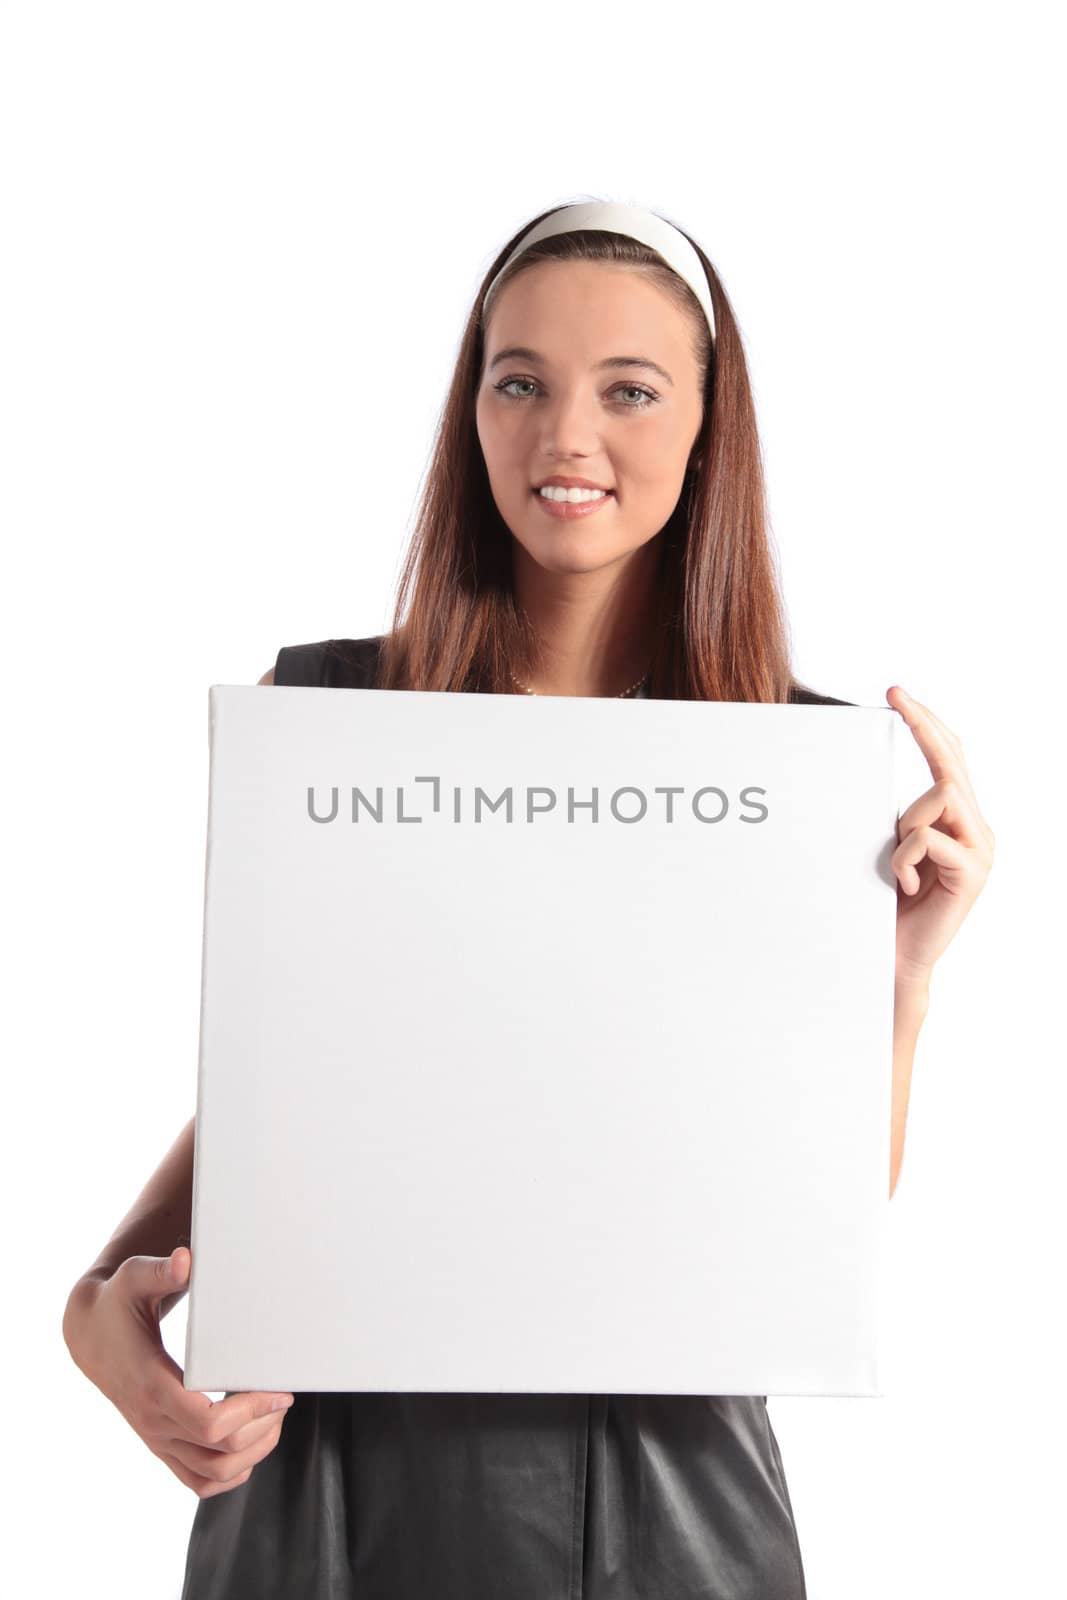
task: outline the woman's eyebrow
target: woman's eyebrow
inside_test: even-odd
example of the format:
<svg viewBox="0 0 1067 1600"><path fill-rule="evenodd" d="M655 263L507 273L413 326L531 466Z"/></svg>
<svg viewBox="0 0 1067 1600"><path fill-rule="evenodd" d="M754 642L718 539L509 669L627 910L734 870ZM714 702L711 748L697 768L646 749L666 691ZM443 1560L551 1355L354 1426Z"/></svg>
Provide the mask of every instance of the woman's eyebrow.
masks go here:
<svg viewBox="0 0 1067 1600"><path fill-rule="evenodd" d="M673 386L673 380L670 375L662 366L647 358L639 356L615 356L603 360L595 364L598 368L618 368L635 366L648 369L660 375L665 381ZM489 365L490 371L503 361L510 359L519 359L534 363L547 364L544 357L529 347L512 346L501 350L493 358Z"/></svg>

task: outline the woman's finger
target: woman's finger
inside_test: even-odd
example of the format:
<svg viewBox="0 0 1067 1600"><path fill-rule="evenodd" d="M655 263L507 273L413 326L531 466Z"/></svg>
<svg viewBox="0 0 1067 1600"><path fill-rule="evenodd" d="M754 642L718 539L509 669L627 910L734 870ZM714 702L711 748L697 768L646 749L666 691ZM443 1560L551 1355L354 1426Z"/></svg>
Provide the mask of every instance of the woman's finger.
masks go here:
<svg viewBox="0 0 1067 1600"><path fill-rule="evenodd" d="M202 1392L184 1389L182 1371L163 1350L158 1384L153 1386L152 1398L163 1418L173 1424L173 1434L202 1447L227 1450L229 1436L260 1419L274 1419L292 1403L292 1396L284 1392L247 1391L228 1395L223 1401L213 1402Z"/></svg>
<svg viewBox="0 0 1067 1600"><path fill-rule="evenodd" d="M887 695L894 693L899 697L900 704L890 703L904 719L925 757L935 781L954 778L969 795L977 811L977 803L958 736L950 729L926 706L911 697L898 686L892 686Z"/></svg>
<svg viewBox="0 0 1067 1600"><path fill-rule="evenodd" d="M270 1434L277 1434L280 1422L284 1419L286 1412L274 1412L258 1417L238 1428L224 1439L220 1445L204 1447L209 1449L213 1448L220 1452L235 1453L248 1449L261 1439Z"/></svg>
<svg viewBox="0 0 1067 1600"><path fill-rule="evenodd" d="M188 1469L176 1456L162 1450L156 1452L178 1479L187 1487L195 1491L202 1500L238 1487L251 1476L252 1467L231 1483L222 1482L197 1475Z"/></svg>
<svg viewBox="0 0 1067 1600"><path fill-rule="evenodd" d="M984 850L986 846L985 826L973 803L972 795L952 779L942 779L912 802L898 818L898 836L902 841L908 833L916 828L935 825L970 847Z"/></svg>
<svg viewBox="0 0 1067 1600"><path fill-rule="evenodd" d="M899 878L905 893L914 895L922 885L916 868L923 859L930 859L938 868L938 877L943 886L952 893L963 890L973 870L973 850L961 841L933 826L923 826L915 828L903 838L891 858L893 868Z"/></svg>
<svg viewBox="0 0 1067 1600"><path fill-rule="evenodd" d="M163 1441L161 1449L180 1461L192 1475L214 1482L232 1484L267 1456L275 1448L281 1433L282 1419L277 1418L268 1433L246 1448L235 1452L218 1450L193 1444L181 1439Z"/></svg>

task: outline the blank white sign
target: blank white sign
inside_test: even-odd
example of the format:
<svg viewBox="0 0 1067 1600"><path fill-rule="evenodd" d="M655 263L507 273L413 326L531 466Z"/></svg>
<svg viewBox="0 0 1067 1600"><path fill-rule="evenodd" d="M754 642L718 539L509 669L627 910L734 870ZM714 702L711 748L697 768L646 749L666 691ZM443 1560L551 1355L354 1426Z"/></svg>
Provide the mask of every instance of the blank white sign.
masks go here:
<svg viewBox="0 0 1067 1600"><path fill-rule="evenodd" d="M895 919L894 713L888 708L463 694L306 687L214 686L210 691L211 771L186 1386L203 1390L877 1395L877 1292L888 1203Z"/></svg>

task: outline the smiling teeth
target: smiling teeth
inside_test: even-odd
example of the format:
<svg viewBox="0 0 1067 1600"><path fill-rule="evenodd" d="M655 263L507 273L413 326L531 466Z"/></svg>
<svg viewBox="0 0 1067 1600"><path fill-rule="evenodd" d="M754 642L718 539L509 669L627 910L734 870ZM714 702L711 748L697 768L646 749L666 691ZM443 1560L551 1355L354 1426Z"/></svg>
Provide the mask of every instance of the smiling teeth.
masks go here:
<svg viewBox="0 0 1067 1600"><path fill-rule="evenodd" d="M538 492L542 497L558 501L566 501L575 502L598 499L605 497L607 491L578 488L568 488L553 485L541 487Z"/></svg>

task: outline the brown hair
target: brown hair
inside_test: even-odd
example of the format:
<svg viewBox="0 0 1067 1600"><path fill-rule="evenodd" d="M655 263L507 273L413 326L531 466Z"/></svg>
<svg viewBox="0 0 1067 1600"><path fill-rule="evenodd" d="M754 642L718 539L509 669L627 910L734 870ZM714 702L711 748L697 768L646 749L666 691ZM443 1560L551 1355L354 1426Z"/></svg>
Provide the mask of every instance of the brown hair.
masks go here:
<svg viewBox="0 0 1067 1600"><path fill-rule="evenodd" d="M628 236L577 229L531 245L507 270L493 294L537 261L574 260L621 263L648 276L672 296L691 323L694 350L703 379L704 417L678 503L661 532L650 698L785 702L791 686L787 624L768 538L762 463L751 390L739 329L714 267L693 239L710 288L717 329L714 347L703 311L689 287L657 254ZM378 687L422 690L516 692L508 669L523 679L538 670L538 641L514 597L511 574L512 534L495 506L477 435L475 409L484 358L485 291L519 239L554 206L524 225L504 246L486 273L467 322L398 588L392 630L382 641Z"/></svg>

